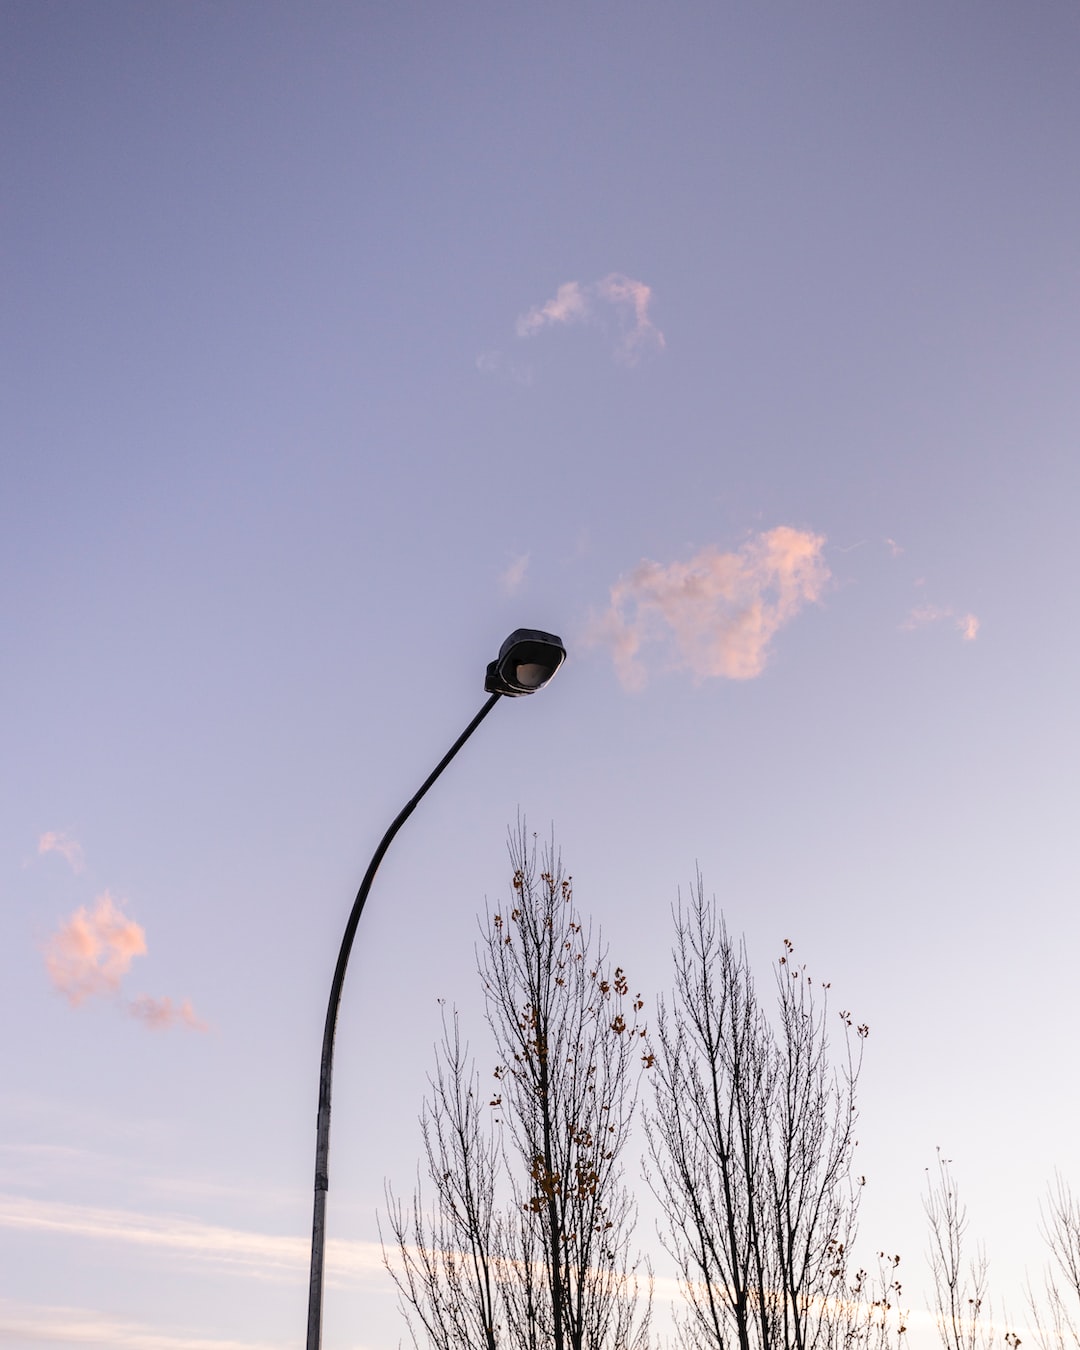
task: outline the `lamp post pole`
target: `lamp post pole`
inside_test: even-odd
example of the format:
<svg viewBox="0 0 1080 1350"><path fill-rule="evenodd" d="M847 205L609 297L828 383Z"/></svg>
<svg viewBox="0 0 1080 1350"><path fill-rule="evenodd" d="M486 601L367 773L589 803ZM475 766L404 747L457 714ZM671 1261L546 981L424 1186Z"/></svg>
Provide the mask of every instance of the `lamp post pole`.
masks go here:
<svg viewBox="0 0 1080 1350"><path fill-rule="evenodd" d="M388 828L369 863L348 918L333 977L324 1028L319 1085L310 1276L306 1350L321 1350L325 1241L325 1226L333 1056L337 1017L346 969L363 908L379 865L394 838L411 813L501 697L519 697L537 691L549 682L566 657L560 638L535 630L517 630L503 643L498 659L489 665L484 686L490 697Z"/></svg>

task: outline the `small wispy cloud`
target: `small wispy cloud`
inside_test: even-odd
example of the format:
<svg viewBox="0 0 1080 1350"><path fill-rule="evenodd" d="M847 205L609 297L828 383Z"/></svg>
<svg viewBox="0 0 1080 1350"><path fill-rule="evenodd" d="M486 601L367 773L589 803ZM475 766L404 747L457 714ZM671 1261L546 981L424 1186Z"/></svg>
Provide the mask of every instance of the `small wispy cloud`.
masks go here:
<svg viewBox="0 0 1080 1350"><path fill-rule="evenodd" d="M504 380L527 386L533 383L533 370L530 364L511 359L499 350L487 350L478 355L475 362L477 370L484 375L498 377Z"/></svg>
<svg viewBox="0 0 1080 1350"><path fill-rule="evenodd" d="M0 1143L0 1195L8 1189L19 1194L70 1194L89 1185L107 1193L121 1186L129 1196L136 1192L156 1209L166 1203L174 1213L176 1205L186 1207L224 1200L240 1203L247 1212L292 1213L306 1196L303 1187L269 1186L263 1182L246 1184L185 1174L167 1175L146 1166L132 1153L41 1141L25 1142ZM63 1113L65 1128L75 1125L72 1109L57 1107Z"/></svg>
<svg viewBox="0 0 1080 1350"><path fill-rule="evenodd" d="M82 906L64 920L43 944L42 949L47 973L53 986L74 1008L94 997L119 998L122 980L127 974L135 957L146 955L147 947L144 928L126 914L109 891L97 896L93 908ZM150 1030L164 1030L177 1025L200 1031L207 1030L187 998L176 1003L169 997L157 998L142 994L123 1004L126 1012Z"/></svg>
<svg viewBox="0 0 1080 1350"><path fill-rule="evenodd" d="M889 550L892 557L896 558L902 555L906 550L892 538L886 538L884 541Z"/></svg>
<svg viewBox="0 0 1080 1350"><path fill-rule="evenodd" d="M166 1249L189 1260L232 1269L257 1278L274 1278L290 1274L303 1279L310 1257L310 1237L269 1234L233 1229L172 1215L148 1215L132 1211L81 1205L0 1193L0 1227L49 1233L96 1241L113 1241L146 1248ZM342 1286L383 1271L382 1248L376 1243L330 1238L327 1243L327 1274L329 1282Z"/></svg>
<svg viewBox="0 0 1080 1350"><path fill-rule="evenodd" d="M47 831L40 836L38 842L38 855L42 856L51 853L59 854L68 864L73 872L77 874L83 871L85 864L83 848L79 843L63 832Z"/></svg>
<svg viewBox="0 0 1080 1350"><path fill-rule="evenodd" d="M59 1346L67 1350L73 1346L100 1347L104 1350L285 1350L288 1342L242 1341L205 1336L181 1330L169 1330L119 1318L90 1309L66 1306L30 1304L0 1298L0 1341Z"/></svg>
<svg viewBox="0 0 1080 1350"><path fill-rule="evenodd" d="M75 1007L90 997L116 995L134 957L147 953L143 928L124 914L109 892L105 891L97 897L92 911L80 906L46 941L43 948L47 972L55 988Z"/></svg>
<svg viewBox="0 0 1080 1350"><path fill-rule="evenodd" d="M169 997L156 998L142 993L128 1004L128 1012L150 1030L164 1030L176 1025L184 1026L195 1031L205 1031L209 1028L195 1013L190 1000L185 998L176 1003Z"/></svg>
<svg viewBox="0 0 1080 1350"><path fill-rule="evenodd" d="M526 574L529 562L529 554L525 553L514 558L501 574L499 580L501 592L508 597L516 594L522 585Z"/></svg>
<svg viewBox="0 0 1080 1350"><path fill-rule="evenodd" d="M948 622L959 631L964 641L976 641L982 622L976 615L970 612L959 614L951 607L932 604L924 604L914 607L900 626L905 631L912 631L919 628L941 622Z"/></svg>
<svg viewBox="0 0 1080 1350"><path fill-rule="evenodd" d="M619 273L612 273L594 283L583 285L576 281L565 282L558 286L554 297L520 315L516 321L515 330L519 338L532 338L547 328L601 320L605 306L613 313L619 328L616 358L628 364L635 364L646 352L663 350L666 345L664 335L651 320L649 312L652 299L651 288L643 282Z"/></svg>
<svg viewBox="0 0 1080 1350"><path fill-rule="evenodd" d="M831 575L822 555L826 537L788 526L780 526L752 537L736 552L723 552L710 545L685 562L662 564L647 560L611 588L609 608L590 622L589 640L610 646L619 681L629 690L643 689L649 674L639 655L648 643L659 646L669 668L689 671L697 681L715 677L751 679L763 672L773 636L807 604L819 600Z"/></svg>

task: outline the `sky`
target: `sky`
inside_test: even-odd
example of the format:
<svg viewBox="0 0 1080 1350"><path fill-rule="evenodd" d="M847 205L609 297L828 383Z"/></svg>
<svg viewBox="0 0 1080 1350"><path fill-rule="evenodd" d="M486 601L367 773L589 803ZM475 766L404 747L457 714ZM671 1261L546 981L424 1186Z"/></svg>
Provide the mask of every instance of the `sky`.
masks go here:
<svg viewBox="0 0 1080 1350"><path fill-rule="evenodd" d="M505 836L518 817L560 845L577 897L650 1007L670 983L671 907L699 869L767 988L783 939L869 1031L860 1095L861 1242L899 1254L916 1350L933 1344L922 1198L937 1147L950 1159L989 1264L997 1317L1022 1327L1024 1273L1040 1270L1039 1199L1056 1167L1079 1188L1077 1067L1077 512L1080 505L1080 12L1072 3L559 3L141 3L7 0L0 4L3 216L0 782L0 1343L133 1350L285 1350L303 1335L320 1033L339 939L361 874L384 829L482 703L484 666L519 625L561 634L568 663L541 695L500 703L393 844L364 913L339 1019L331 1160L326 1350L381 1350L407 1338L378 1246L384 1182L408 1190L421 1151L418 1121L445 1001L486 1061L475 959L478 914L509 886ZM664 1321L671 1278L635 1158L628 1159Z"/></svg>

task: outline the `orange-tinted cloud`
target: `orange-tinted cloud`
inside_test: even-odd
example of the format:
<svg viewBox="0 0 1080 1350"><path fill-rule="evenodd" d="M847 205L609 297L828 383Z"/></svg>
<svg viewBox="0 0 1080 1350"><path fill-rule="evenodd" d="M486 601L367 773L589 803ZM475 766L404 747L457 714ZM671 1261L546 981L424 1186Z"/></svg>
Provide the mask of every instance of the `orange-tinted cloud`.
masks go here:
<svg viewBox="0 0 1080 1350"><path fill-rule="evenodd" d="M784 525L750 538L737 552L723 552L707 546L688 561L665 565L647 560L611 588L609 609L591 623L591 639L610 645L618 677L626 689L639 690L647 683L648 674L639 654L648 643L660 644L670 668L688 670L697 681L712 677L750 679L763 672L772 637L808 603L819 599L831 574L822 556L825 537Z"/></svg>
<svg viewBox="0 0 1080 1350"><path fill-rule="evenodd" d="M170 997L156 998L142 993L128 1005L129 1013L150 1030L161 1030L168 1029L175 1025L181 1025L193 1030L206 1031L207 1025L197 1017L189 999L184 999L175 1004Z"/></svg>
<svg viewBox="0 0 1080 1350"><path fill-rule="evenodd" d="M519 316L515 324L517 335L522 338L534 336L546 327L583 322L596 318L598 302L614 310L621 333L616 349L617 358L632 365L648 350L661 350L666 346L664 335L651 321L648 313L652 297L651 288L644 283L619 273L612 273L596 282L583 286L575 281L560 284L553 298Z"/></svg>
<svg viewBox="0 0 1080 1350"><path fill-rule="evenodd" d="M38 854L43 855L54 852L62 856L76 875L84 869L84 856L82 846L62 832L47 831L40 836L38 842Z"/></svg>
<svg viewBox="0 0 1080 1350"><path fill-rule="evenodd" d="M93 910L81 907L65 920L44 945L45 965L54 987L66 997L72 1006L77 1006L90 996L115 994L134 957L146 954L145 934L141 926L123 914L109 892L105 891L97 897Z"/></svg>

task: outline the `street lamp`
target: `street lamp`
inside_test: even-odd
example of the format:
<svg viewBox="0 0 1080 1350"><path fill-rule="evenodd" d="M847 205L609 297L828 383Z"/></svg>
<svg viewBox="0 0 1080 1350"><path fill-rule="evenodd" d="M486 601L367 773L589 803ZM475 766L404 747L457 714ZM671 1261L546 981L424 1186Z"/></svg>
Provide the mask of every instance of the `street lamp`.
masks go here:
<svg viewBox="0 0 1080 1350"><path fill-rule="evenodd" d="M390 826L371 859L359 889L346 926L333 977L324 1030L320 1072L307 1337L306 1350L321 1350L322 1306L332 1067L336 1023L345 973L362 909L379 865L395 835L436 780L501 697L519 697L531 694L548 684L565 660L566 652L560 637L539 630L517 629L502 643L497 659L488 665L484 686L490 697Z"/></svg>

